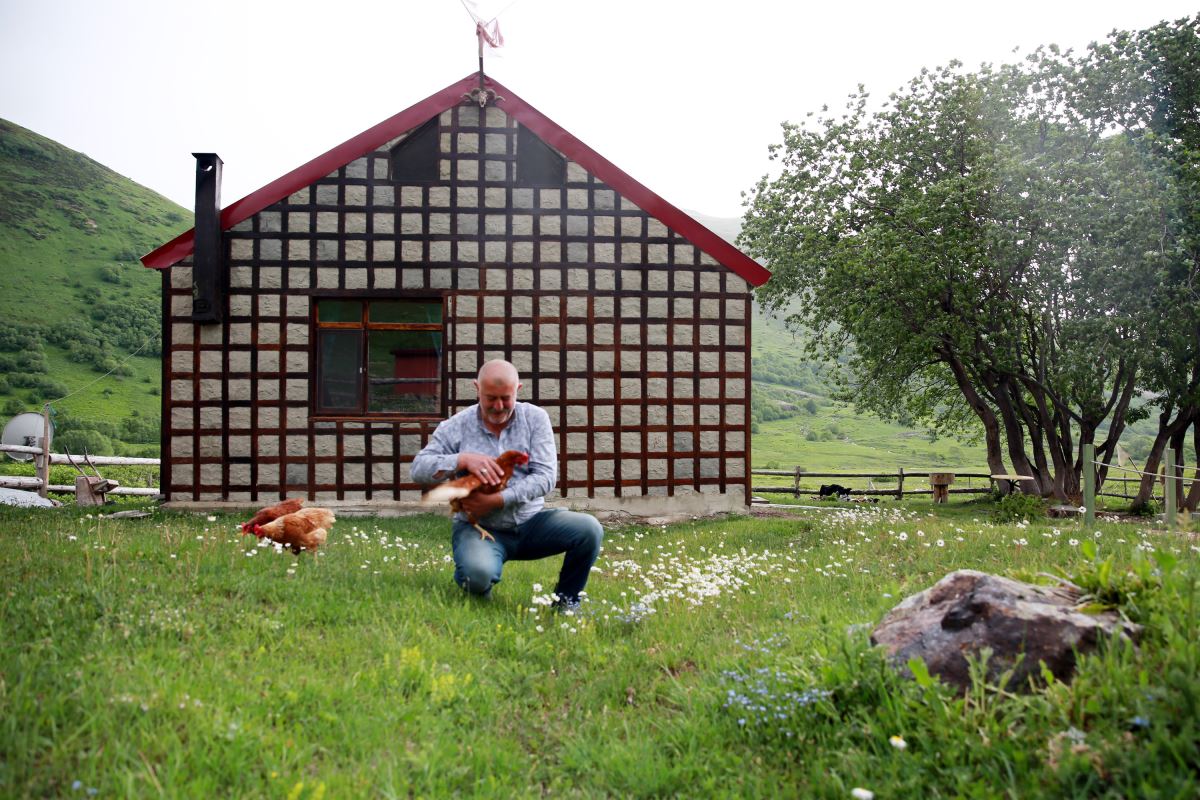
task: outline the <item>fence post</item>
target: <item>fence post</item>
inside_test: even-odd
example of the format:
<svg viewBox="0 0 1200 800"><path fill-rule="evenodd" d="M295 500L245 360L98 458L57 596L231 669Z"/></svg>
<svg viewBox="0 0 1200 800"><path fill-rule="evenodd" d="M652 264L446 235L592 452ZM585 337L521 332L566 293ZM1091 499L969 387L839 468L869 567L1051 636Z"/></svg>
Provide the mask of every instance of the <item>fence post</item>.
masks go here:
<svg viewBox="0 0 1200 800"><path fill-rule="evenodd" d="M1090 526L1094 524L1096 499L1095 492L1095 484L1094 443L1084 443L1083 448L1083 462L1084 496L1085 514L1084 521L1085 525Z"/></svg>
<svg viewBox="0 0 1200 800"><path fill-rule="evenodd" d="M1172 535L1175 531L1176 515L1175 480L1175 453L1169 446L1166 450L1166 467L1164 475L1164 489L1165 511L1168 530Z"/></svg>
<svg viewBox="0 0 1200 800"><path fill-rule="evenodd" d="M51 434L50 419L50 407L48 403L43 407L43 435L41 443L42 455L38 457L36 464L36 474L40 482L38 493L43 498L48 497L48 491L50 476Z"/></svg>
<svg viewBox="0 0 1200 800"><path fill-rule="evenodd" d="M898 477L897 500L902 500L903 496L904 474L904 468L901 466L898 471Z"/></svg>
<svg viewBox="0 0 1200 800"><path fill-rule="evenodd" d="M794 471L794 497L798 500L800 493L800 485L801 467L797 465Z"/></svg>

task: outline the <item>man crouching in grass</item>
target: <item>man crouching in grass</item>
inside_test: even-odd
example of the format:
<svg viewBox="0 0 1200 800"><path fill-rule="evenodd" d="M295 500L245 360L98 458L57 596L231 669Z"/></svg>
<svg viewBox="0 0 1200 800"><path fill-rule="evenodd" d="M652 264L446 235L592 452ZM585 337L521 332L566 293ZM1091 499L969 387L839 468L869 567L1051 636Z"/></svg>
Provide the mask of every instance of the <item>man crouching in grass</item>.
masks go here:
<svg viewBox="0 0 1200 800"><path fill-rule="evenodd" d="M492 587L501 580L503 564L510 560L534 560L565 553L556 590L558 609L576 609L601 545L603 528L593 516L563 509L546 509L544 497L556 486L558 461L554 435L547 412L534 404L516 401L520 385L517 369L505 360L492 360L482 366L474 383L480 401L439 424L427 446L414 457L411 475L416 483L431 484L467 471L493 487L501 481L503 472L496 458L509 449L528 453L528 463L517 466L504 490L490 494L478 492L460 500L462 510L454 516L452 543L456 583L472 595L490 599ZM493 541L482 537L479 531L468 519L468 514L495 537Z"/></svg>

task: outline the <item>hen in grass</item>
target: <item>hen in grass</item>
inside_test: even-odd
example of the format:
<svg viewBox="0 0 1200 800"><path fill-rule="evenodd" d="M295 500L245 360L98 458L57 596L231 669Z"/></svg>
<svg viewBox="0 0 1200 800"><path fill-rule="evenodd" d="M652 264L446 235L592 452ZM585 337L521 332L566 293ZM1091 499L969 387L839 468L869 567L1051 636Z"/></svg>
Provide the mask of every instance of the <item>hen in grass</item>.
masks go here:
<svg viewBox="0 0 1200 800"><path fill-rule="evenodd" d="M292 552L298 554L303 550L316 550L326 542L327 532L336 520L334 513L329 509L318 507L300 509L293 513L281 516L263 525L255 525L252 532L260 538L268 538L277 543L290 548Z"/></svg>
<svg viewBox="0 0 1200 800"><path fill-rule="evenodd" d="M241 526L242 533L247 534L253 533L256 526L265 524L285 515L294 513L302 507L304 502L303 498L288 498L276 504L263 508L256 513L253 518Z"/></svg>
<svg viewBox="0 0 1200 800"><path fill-rule="evenodd" d="M495 484L486 484L475 475L469 474L436 486L424 495L422 503L426 505L437 505L448 503L452 512L462 512L461 501L474 494L494 494L504 490L512 476L516 466L528 463L530 457L522 451L508 450L495 459L503 471L500 481ZM466 518L480 533L482 538L495 540L493 535L482 527L474 516L468 513Z"/></svg>

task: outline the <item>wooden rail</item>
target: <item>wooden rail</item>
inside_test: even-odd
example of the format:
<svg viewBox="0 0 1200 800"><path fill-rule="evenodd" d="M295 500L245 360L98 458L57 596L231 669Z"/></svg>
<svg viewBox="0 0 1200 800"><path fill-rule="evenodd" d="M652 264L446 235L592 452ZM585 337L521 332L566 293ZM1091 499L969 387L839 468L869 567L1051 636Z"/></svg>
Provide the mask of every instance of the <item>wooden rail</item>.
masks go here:
<svg viewBox="0 0 1200 800"><path fill-rule="evenodd" d="M27 476L0 476L0 488L6 488L36 491L42 486L39 478ZM109 494L132 496L155 496L160 493L160 489L156 487L129 487L119 486L105 492ZM50 484L47 488L49 492L76 493L76 485Z"/></svg>
<svg viewBox="0 0 1200 800"><path fill-rule="evenodd" d="M39 492L44 496L46 492L77 493L76 485L51 484L39 476L0 476L0 488L18 489ZM86 463L96 466L161 466L161 460L156 458L146 458L88 455ZM130 487L116 486L103 491L107 494L130 496L156 496L161 492L159 487ZM71 465L80 468L86 464L82 456L50 453L48 462L52 465ZM39 447L0 444L0 452L21 453L41 457L44 451Z"/></svg>
<svg viewBox="0 0 1200 800"><path fill-rule="evenodd" d="M130 466L160 466L162 459L113 456L103 456L89 455L88 458L91 463L100 466L111 465ZM77 453L68 457L66 454L50 453L50 461L52 465L64 465L83 464L83 457ZM0 452L22 453L37 456L42 455L42 449L38 447L0 444Z"/></svg>
<svg viewBox="0 0 1200 800"><path fill-rule="evenodd" d="M793 478L793 486L752 486L751 491L757 493L791 494L798 499L802 494L817 495L817 490L802 490L801 481L806 478L871 479L896 480L896 489L853 489L853 494L863 496L891 496L899 499L906 495L934 495L934 489L904 489L905 477L928 480L930 475L937 472L947 472L943 469L917 470L901 468L894 472L808 472L796 466L793 470L751 470L752 475L787 477ZM995 481L989 473L969 472L954 472L955 478L974 479L988 479L988 487L948 489L948 493L961 494L985 494L993 492Z"/></svg>
<svg viewBox="0 0 1200 800"><path fill-rule="evenodd" d="M791 486L751 486L751 492L766 494L790 494L797 498L803 495L817 495L816 489L803 489L800 482L805 478L843 478L896 480L896 489L853 489L853 494L859 496L892 496L898 499L906 495L933 495L933 489L904 489L905 478L927 480L930 473L947 471L943 469L917 470L900 468L895 472L807 472L797 467L791 470L763 469L750 470L752 475L787 477L794 479ZM986 488L952 488L947 491L953 494L983 494L995 492L995 481L989 473L967 472L954 472L955 478L976 479L986 479L990 482ZM1122 493L1096 491L1096 496L1130 500L1135 498L1136 494L1128 494L1129 484L1138 485L1140 480L1109 476L1104 483L1105 488L1121 483ZM1156 494L1152 491L1151 499L1163 499L1161 491ZM1161 475L1154 485L1156 490L1161 487Z"/></svg>
<svg viewBox="0 0 1200 800"><path fill-rule="evenodd" d="M768 486L751 486L752 491L758 493L792 494L798 496L793 487ZM856 496L890 496L894 498L897 494L897 490L892 489L880 490L867 490L853 489L852 494ZM959 494L984 494L992 492L990 488L978 487L980 488L953 488L946 490L950 493ZM933 495L933 489L908 489L903 492L904 495ZM798 494L816 495L817 491L803 490Z"/></svg>

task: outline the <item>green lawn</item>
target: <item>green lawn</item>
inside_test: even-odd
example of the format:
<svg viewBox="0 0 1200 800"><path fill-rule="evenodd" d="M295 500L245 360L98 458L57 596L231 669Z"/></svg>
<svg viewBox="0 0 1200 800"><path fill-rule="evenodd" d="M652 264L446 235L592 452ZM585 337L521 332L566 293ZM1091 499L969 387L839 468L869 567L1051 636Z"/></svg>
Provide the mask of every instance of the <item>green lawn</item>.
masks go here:
<svg viewBox="0 0 1200 800"><path fill-rule="evenodd" d="M855 416L848 408L840 404L821 406L817 415L803 414L791 418L760 423L758 433L752 437L752 461L755 468L764 468L772 464L785 470L800 466L811 472L848 471L866 471L895 472L901 465L908 471L952 468L974 472L986 471L986 454L982 444L971 445L951 439L931 441L927 434L870 417ZM806 438L810 431L830 433L831 439L813 441Z"/></svg>
<svg viewBox="0 0 1200 800"><path fill-rule="evenodd" d="M510 564L491 604L471 601L451 584L447 522L438 517L340 520L320 556L296 558L237 535L235 518L156 514L144 520L103 520L70 508L41 513L0 508L0 741L0 796L350 797L846 796L857 786L883 797L1196 796L1200 755L1195 547L1128 525L992 524L990 502L939 508L885 505L782 518L732 518L669 526L610 528L581 614L559 617L543 606L556 578L557 560ZM1114 599L1149 630L1139 649L1115 645L1082 662L1079 678L1024 697L984 688L962 699L902 680L868 647L865 630L901 599L960 566L1025 577L1062 568L1086 583L1106 568ZM1080 551L1091 540L1115 562L1098 571Z"/></svg>

